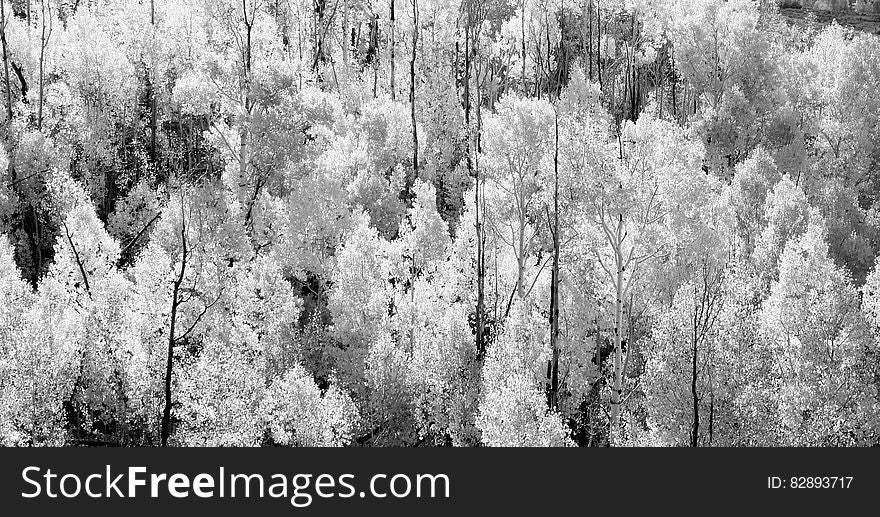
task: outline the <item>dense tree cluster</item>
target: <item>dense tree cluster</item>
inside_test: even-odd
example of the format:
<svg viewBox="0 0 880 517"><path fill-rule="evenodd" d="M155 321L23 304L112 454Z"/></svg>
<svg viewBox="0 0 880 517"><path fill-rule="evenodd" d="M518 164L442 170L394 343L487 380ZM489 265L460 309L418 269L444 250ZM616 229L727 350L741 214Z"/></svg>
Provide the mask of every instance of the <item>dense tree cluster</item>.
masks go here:
<svg viewBox="0 0 880 517"><path fill-rule="evenodd" d="M3 70L0 101L0 445L285 445L328 446L879 445L880 430L880 38L836 25L789 24L769 1L721 0L0 0Z"/></svg>

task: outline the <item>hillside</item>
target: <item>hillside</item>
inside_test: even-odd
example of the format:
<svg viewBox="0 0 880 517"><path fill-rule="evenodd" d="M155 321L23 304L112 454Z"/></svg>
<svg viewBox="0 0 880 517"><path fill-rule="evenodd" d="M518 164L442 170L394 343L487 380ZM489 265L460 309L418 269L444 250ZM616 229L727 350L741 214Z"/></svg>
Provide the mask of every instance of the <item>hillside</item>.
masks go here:
<svg viewBox="0 0 880 517"><path fill-rule="evenodd" d="M816 21L822 24L827 24L835 21L844 26L849 26L868 33L876 34L880 34L880 2L874 2L877 10L860 12L852 9L842 10L830 10L793 6L781 7L780 11L782 15L797 23L801 23L811 15L815 16ZM793 2L786 2L787 5Z"/></svg>

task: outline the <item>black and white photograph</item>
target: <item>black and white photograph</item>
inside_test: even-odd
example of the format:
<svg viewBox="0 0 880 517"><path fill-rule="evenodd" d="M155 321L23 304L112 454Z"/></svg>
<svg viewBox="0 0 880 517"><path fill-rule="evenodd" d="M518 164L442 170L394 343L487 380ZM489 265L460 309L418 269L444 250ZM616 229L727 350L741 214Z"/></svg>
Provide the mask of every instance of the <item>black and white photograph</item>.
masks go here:
<svg viewBox="0 0 880 517"><path fill-rule="evenodd" d="M880 446L880 0L0 0L0 449L75 449L85 457L113 447L122 460L126 449L271 448L283 456L291 447L402 448L610 448L709 448L867 448ZM817 470L797 478L762 470L755 482L763 489L859 485L850 472ZM59 489L38 463L12 474L23 499ZM167 489L125 459L118 468L133 496ZM423 478L395 479L391 466L383 490L421 489ZM91 486L69 478L60 490L79 493ZM183 483L200 498L207 480ZM571 450L566 456L588 464L596 457Z"/></svg>

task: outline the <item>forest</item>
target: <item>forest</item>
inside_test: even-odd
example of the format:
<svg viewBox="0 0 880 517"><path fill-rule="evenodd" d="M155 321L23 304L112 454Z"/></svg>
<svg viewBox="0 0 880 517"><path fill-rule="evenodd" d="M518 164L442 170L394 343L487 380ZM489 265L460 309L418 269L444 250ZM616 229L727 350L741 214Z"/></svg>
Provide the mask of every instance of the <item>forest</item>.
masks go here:
<svg viewBox="0 0 880 517"><path fill-rule="evenodd" d="M735 0L0 0L2 57L0 145L0 446L877 446L880 440L880 36L808 15L792 20L772 1Z"/></svg>

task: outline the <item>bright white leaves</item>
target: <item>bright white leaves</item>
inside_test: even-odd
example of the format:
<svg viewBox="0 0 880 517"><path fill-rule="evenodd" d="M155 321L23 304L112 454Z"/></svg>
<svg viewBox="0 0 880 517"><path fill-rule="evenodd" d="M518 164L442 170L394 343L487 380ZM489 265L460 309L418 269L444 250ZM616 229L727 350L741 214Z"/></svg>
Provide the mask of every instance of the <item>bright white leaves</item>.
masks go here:
<svg viewBox="0 0 880 517"><path fill-rule="evenodd" d="M527 278L528 270L538 266L532 257L538 234L543 209L540 180L543 171L553 165L547 161L553 148L554 122L554 108L545 100L521 98L512 94L499 101L495 113L486 117L482 142L483 152L483 162L488 180L485 191L488 221L495 238L505 245L505 255L511 254L516 262L516 286L518 298L523 299L527 295L531 278Z"/></svg>
<svg viewBox="0 0 880 517"><path fill-rule="evenodd" d="M358 418L357 409L349 396L333 385L322 395L311 376L300 366L295 366L282 377L275 380L268 389L260 408L260 416L266 422L273 441L278 444L316 447L321 446L346 446L352 441L354 425Z"/></svg>
<svg viewBox="0 0 880 517"><path fill-rule="evenodd" d="M20 343L24 337L27 320L27 312L32 302L33 296L30 288L23 279L13 259L13 250L6 235L2 234L0 238L0 445L6 446L26 444L29 438L25 433L32 431L37 423L32 421L30 426L23 425L26 417L25 412L29 405L29 394L25 389L28 382L27 373L34 373L26 366L33 357Z"/></svg>
<svg viewBox="0 0 880 517"><path fill-rule="evenodd" d="M115 238L125 245L127 257L120 257L124 259L135 256L149 241L149 236L158 217L164 203L162 191L153 190L146 181L142 181L131 188L127 195L117 201L114 211L107 217L107 231Z"/></svg>
<svg viewBox="0 0 880 517"><path fill-rule="evenodd" d="M412 396L412 409L420 438L433 440L435 444L474 444L473 419L477 395L475 349L472 331L468 323L468 315L472 308L469 297L457 289L457 282L462 281L459 260L446 233L446 225L435 209L435 190L428 183L416 182L416 199L399 242L400 263L398 274L408 288L397 290L394 302L397 310L391 325L408 352L407 363L407 384Z"/></svg>
<svg viewBox="0 0 880 517"><path fill-rule="evenodd" d="M679 287L670 306L664 308L664 314L658 317L645 351L647 362L643 379L646 402L651 409L649 425L658 436L661 444L690 445L694 419L692 381L697 383L698 408L703 419L698 435L699 445L709 445L709 430L712 426L722 427L710 419L718 418L710 407L715 401L715 387L713 383L718 376L714 346L717 339L717 319L723 303L722 278L720 271L704 271ZM723 397L718 393L719 407Z"/></svg>
<svg viewBox="0 0 880 517"><path fill-rule="evenodd" d="M382 329L375 339L370 344L364 359L364 381L367 404L365 410L368 421L376 427L379 443L392 444L405 443L412 439L413 429L411 406L411 392L407 367L409 355L405 343L393 336L389 330Z"/></svg>
<svg viewBox="0 0 880 517"><path fill-rule="evenodd" d="M635 254L639 255L638 246L646 251L659 249L664 245L653 240L658 238L668 240L670 245L676 247L689 247L695 243L703 245L707 226L711 229L717 217L714 204L720 191L720 181L702 170L703 145L687 137L684 131L669 122L641 116L637 123L627 125L622 136L625 166L616 186L624 192L612 194L622 205L616 208L626 213L637 224L626 229L630 232L639 232L634 235ZM603 185L603 196L615 187L612 179Z"/></svg>
<svg viewBox="0 0 880 517"><path fill-rule="evenodd" d="M58 55L52 56L63 78L82 99L86 106L100 107L104 113L89 122L102 124L98 132L111 131L113 119L111 111L124 117L133 117L135 113L138 88L134 66L125 53L125 47L117 42L112 20L87 9L81 9L63 27L56 21L52 36L58 38L57 42L52 41ZM87 109L87 113L99 114Z"/></svg>
<svg viewBox="0 0 880 517"><path fill-rule="evenodd" d="M880 260L876 261L873 269L869 275L862 289L862 310L875 336L875 340L880 341L880 265Z"/></svg>
<svg viewBox="0 0 880 517"><path fill-rule="evenodd" d="M549 410L542 384L537 380L544 377L543 370L549 357L549 344L543 319L525 309L526 303L517 302L512 309L502 334L490 348L483 364L483 393L476 422L483 443L490 446L565 446L570 444L568 432L560 414Z"/></svg>
<svg viewBox="0 0 880 517"><path fill-rule="evenodd" d="M761 272L769 278L775 277L778 260L784 248L791 238L796 238L805 232L808 224L813 217L809 204L803 191L788 178L782 178L773 188L767 196L764 206L764 227L758 238L754 254L756 264Z"/></svg>
<svg viewBox="0 0 880 517"><path fill-rule="evenodd" d="M406 168L411 166L411 127L409 111L405 104L391 101L388 97L380 97L363 104L360 116L350 122L344 133L339 134L320 162L346 185L347 201L351 207L361 206L369 215L372 224L388 239L397 236L399 223L407 208L400 198L405 182Z"/></svg>
<svg viewBox="0 0 880 517"><path fill-rule="evenodd" d="M210 114L211 104L214 98L214 91L211 86L210 80L205 74L198 72L192 72L182 76L175 84L172 95L172 101L178 106L182 113L192 116L202 116Z"/></svg>
<svg viewBox="0 0 880 517"><path fill-rule="evenodd" d="M754 248L756 236L760 235L765 225L764 212L764 205L769 194L782 177L778 170L772 157L762 148L758 148L744 161L737 165L735 173L730 186L726 190L727 202L733 213L734 230L741 244L737 247L745 257L749 256Z"/></svg>
<svg viewBox="0 0 880 517"><path fill-rule="evenodd" d="M272 379L286 371L287 355L292 355L292 362L296 365L300 355L299 350L288 350L293 324L299 316L299 299L292 294L292 289L275 264L263 257L237 266L234 277L225 281L221 292L209 295L220 297L215 305L207 305L206 323L200 340L180 341L178 372L181 405L179 414L182 421L179 436L185 443L211 445L257 445L262 439L263 422L257 417L257 410L265 396L267 379ZM178 336L187 329L186 324L177 329Z"/></svg>
<svg viewBox="0 0 880 517"><path fill-rule="evenodd" d="M769 298L764 303L762 315L762 331L772 352L779 390L777 394L781 421L785 434L794 443L817 445L839 444L856 445L869 438L877 428L876 389L873 382L872 356L859 306L858 293L851 285L849 275L830 260L821 225L811 222L804 234L786 245L780 260L779 280L773 284Z"/></svg>
<svg viewBox="0 0 880 517"><path fill-rule="evenodd" d="M45 327L40 333L47 339L46 345L54 348L56 357L67 361L70 402L86 421L93 418L107 422L124 419L125 410L121 392L125 357L122 346L126 339L125 304L129 292L128 283L116 267L120 251L118 243L107 233L82 188L66 174L56 171L50 179L49 190L61 220L53 261L37 290L40 302L33 308ZM79 424L89 427L84 421Z"/></svg>
<svg viewBox="0 0 880 517"><path fill-rule="evenodd" d="M583 7L551 0L490 3L477 33L471 78L479 82L481 154L466 156L460 79L448 51L461 44L460 5L448 0L420 2L424 27L417 54L415 115L420 124L419 177L413 177L410 107L405 98L409 37L397 38L398 102L389 100L388 39L366 60L368 38L361 30L357 49L323 37L313 75L307 28L298 23L314 8L304 1L272 5L255 1L157 0L155 25L146 2L84 8L55 27L45 53L45 92L39 93L38 38L16 16L7 20L14 118L5 126L8 157L0 152L0 223L16 230L0 243L0 438L5 444L57 444L84 431L126 444L156 444L168 350L172 347L172 443L213 445L558 444L566 442L566 425L604 427L609 371L595 365L596 348L618 336L634 354L622 380L631 427L649 423L654 443L687 443L691 429L693 336L699 332L697 381L701 444L843 443L874 427L870 378L878 335L878 272L867 277L860 309L854 291L875 261L876 193L871 176L878 142L877 40L835 26L782 45L790 33L746 0L610 0L601 4L603 21L634 15L633 33L610 24L587 46L605 58L603 92L567 59L567 86L554 104L505 92L544 90L558 57L563 20L568 44L578 37ZM664 98L670 85L658 85L636 123L614 124L602 104L610 100L619 117L621 66L649 67L663 55L677 70L676 99ZM545 397L551 228L560 232L560 415L548 411ZM473 169L481 171L488 355L477 362L475 342L476 238ZM696 328L707 288L700 286L702 267L723 272L717 322ZM147 158L151 98L157 100L157 161ZM410 14L398 3L400 36L412 30ZM557 122L560 139L558 176L552 162ZM18 71L28 84L29 103L20 102ZM348 12L354 25L367 21L362 6ZM35 125L37 95L44 101L41 128ZM26 270L37 291L20 278L15 261ZM343 71L343 49L359 56ZM322 21L337 35L338 14ZM253 27L245 49L245 14Z"/></svg>
<svg viewBox="0 0 880 517"><path fill-rule="evenodd" d="M31 289L25 289L5 248L1 258L4 283L8 284L7 302L18 300L17 315L4 314L2 328L10 334L5 357L15 373L4 380L9 405L3 421L13 428L11 440L17 443L36 445L61 443L65 421L73 414L85 421L78 424L92 426L91 420L107 422L121 419L124 411L118 398L122 357L120 353L126 330L123 310L127 293L126 282L117 271L115 265L119 252L118 244L106 233L83 189L63 172L53 171L48 185L51 201L59 216L61 228L55 244L54 260L39 284L33 304L28 303Z"/></svg>
<svg viewBox="0 0 880 517"><path fill-rule="evenodd" d="M291 192L286 198L286 209L287 223L284 230L286 234L276 246L277 254L276 260L291 270L299 273L312 272L323 278L329 278L332 271L334 251L341 246L346 231L351 223L350 212L346 203L346 195L342 182L332 174L325 174L323 170L291 181Z"/></svg>
<svg viewBox="0 0 880 517"><path fill-rule="evenodd" d="M372 341L379 334L379 327L383 320L383 315L387 313L387 304L385 292L385 276L383 272L383 253L382 244L376 230L370 226L367 215L363 212L357 219L342 247L337 253L333 285L329 298L329 308L333 316L335 336L344 344L353 344Z"/></svg>
<svg viewBox="0 0 880 517"><path fill-rule="evenodd" d="M425 272L428 267L438 264L445 254L450 243L447 230L447 226L438 213L436 206L436 190L431 184L418 181L414 187L415 199L413 208L409 210L407 223L402 229L400 239L403 245L403 254L410 261L415 272Z"/></svg>
<svg viewBox="0 0 880 517"><path fill-rule="evenodd" d="M174 399L180 402L180 408L174 411L180 422L174 436L182 445L197 446L254 446L259 444L262 436L257 413L264 387L259 363L255 361L254 352L245 344L213 337L206 338L196 360L177 363L180 393Z"/></svg>
<svg viewBox="0 0 880 517"><path fill-rule="evenodd" d="M413 411L421 435L431 437L436 445L451 445L461 446L474 445L477 440L473 421L480 387L477 382L478 374L473 334L468 324L468 311L472 309L463 303L434 297L425 306L424 321L415 331L412 354L409 363L411 389L413 393Z"/></svg>
<svg viewBox="0 0 880 517"><path fill-rule="evenodd" d="M746 64L740 59L757 40L755 36L759 15L756 3L746 0L679 0L670 9L673 21L671 36L675 48L677 69L681 71L690 83L705 94L712 108L719 108L725 92L729 90Z"/></svg>
<svg viewBox="0 0 880 517"><path fill-rule="evenodd" d="M819 154L819 167L817 171L825 174L832 173L857 183L869 177L880 133L880 64L880 44L870 35L843 28L835 24L817 36L814 44L803 57L810 68L809 85L813 88L805 93L815 97L803 99L813 101L816 111L810 114L815 117L816 150Z"/></svg>

